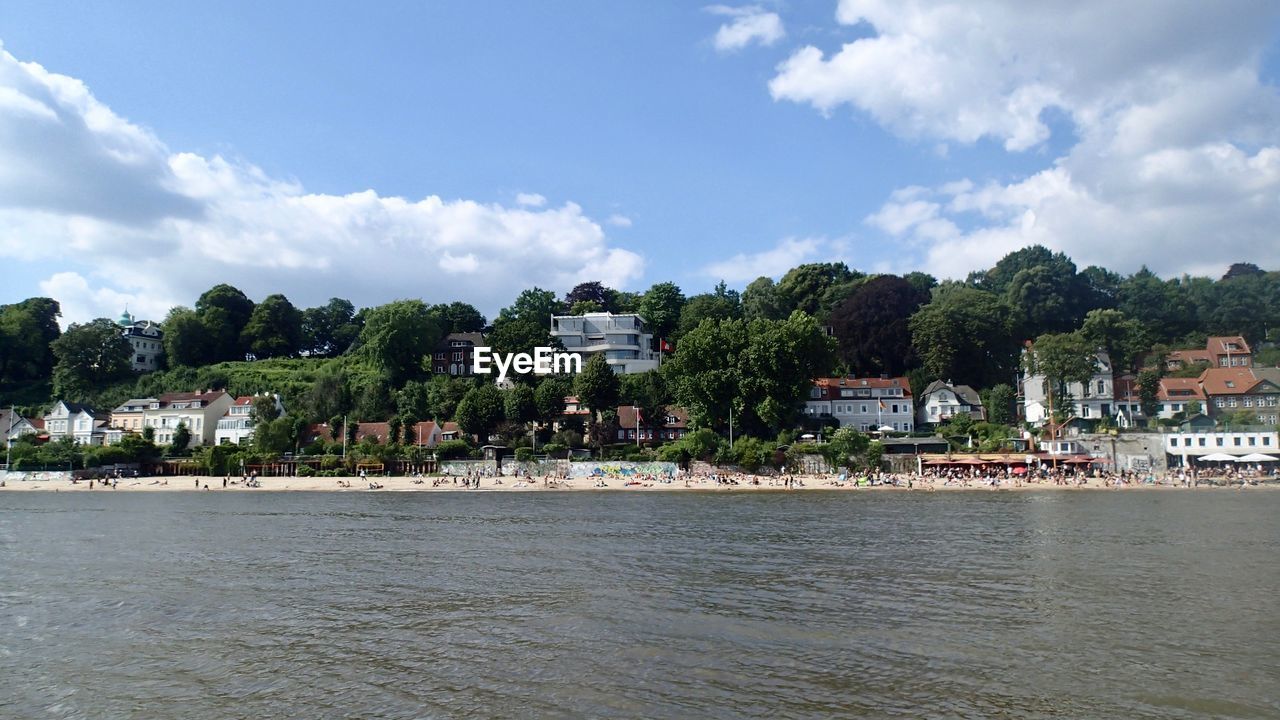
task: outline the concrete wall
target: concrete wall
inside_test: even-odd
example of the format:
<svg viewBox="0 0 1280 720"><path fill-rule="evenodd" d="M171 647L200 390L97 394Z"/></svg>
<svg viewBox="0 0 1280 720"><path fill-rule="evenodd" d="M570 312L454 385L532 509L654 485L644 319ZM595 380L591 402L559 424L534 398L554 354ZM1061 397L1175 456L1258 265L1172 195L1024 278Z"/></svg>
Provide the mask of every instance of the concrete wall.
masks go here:
<svg viewBox="0 0 1280 720"><path fill-rule="evenodd" d="M1093 434L1082 434L1075 439L1089 455L1115 460L1117 470L1137 470L1150 469L1157 472L1162 472L1168 469L1165 442L1166 435L1158 433L1124 433L1114 436L1107 434L1097 433Z"/></svg>

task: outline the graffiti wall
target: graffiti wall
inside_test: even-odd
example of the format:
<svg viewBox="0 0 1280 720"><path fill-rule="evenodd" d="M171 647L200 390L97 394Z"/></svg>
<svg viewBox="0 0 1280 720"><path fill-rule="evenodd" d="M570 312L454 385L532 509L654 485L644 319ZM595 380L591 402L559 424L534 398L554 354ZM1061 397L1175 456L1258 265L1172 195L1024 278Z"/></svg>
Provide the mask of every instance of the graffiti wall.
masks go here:
<svg viewBox="0 0 1280 720"><path fill-rule="evenodd" d="M71 477L71 473L66 471L0 471L0 480L4 480L6 483L13 482L35 482L58 481L69 481Z"/></svg>
<svg viewBox="0 0 1280 720"><path fill-rule="evenodd" d="M614 477L618 478L648 475L660 477L674 478L678 471L678 467L675 463L667 462L594 461L571 463L570 476L576 478L605 477Z"/></svg>

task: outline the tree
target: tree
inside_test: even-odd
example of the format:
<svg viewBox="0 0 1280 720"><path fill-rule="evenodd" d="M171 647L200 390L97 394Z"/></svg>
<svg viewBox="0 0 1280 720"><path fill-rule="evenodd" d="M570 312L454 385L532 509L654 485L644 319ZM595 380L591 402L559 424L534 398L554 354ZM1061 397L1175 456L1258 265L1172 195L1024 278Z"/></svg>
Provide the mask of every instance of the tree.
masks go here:
<svg viewBox="0 0 1280 720"><path fill-rule="evenodd" d="M1127 318L1137 320L1154 332L1159 342L1175 342L1194 329L1197 324L1197 314L1188 297L1177 285L1163 281L1148 269L1144 267L1121 282L1118 293L1119 302L1117 307Z"/></svg>
<svg viewBox="0 0 1280 720"><path fill-rule="evenodd" d="M362 353L387 374L394 386L425 374L424 360L439 342L442 336L441 329L421 300L399 300L374 308L369 312L360 336Z"/></svg>
<svg viewBox="0 0 1280 720"><path fill-rule="evenodd" d="M914 314L908 323L914 348L927 375L933 378L948 378L958 383L986 387L1011 380L1016 369L1018 343L1013 334L1013 325L1008 306L995 294L957 283L948 283L938 287L932 301Z"/></svg>
<svg viewBox="0 0 1280 720"><path fill-rule="evenodd" d="M56 359L53 372L54 392L64 399L81 400L104 385L130 376L132 367L132 347L115 322L104 317L85 324L72 324L65 333L52 342L51 349Z"/></svg>
<svg viewBox="0 0 1280 720"><path fill-rule="evenodd" d="M639 409L644 423L651 427L660 427L667 407L671 402L670 391L662 374L656 370L620 376L619 404L635 406Z"/></svg>
<svg viewBox="0 0 1280 720"><path fill-rule="evenodd" d="M446 304L438 304L430 307L430 311L444 333L464 333L481 331L487 324L485 317L472 305L462 302L453 302Z"/></svg>
<svg viewBox="0 0 1280 720"><path fill-rule="evenodd" d="M1078 332L1046 334L1037 338L1025 357L1028 375L1042 375L1050 406L1054 408L1054 398L1063 396L1067 383L1088 383L1097 369L1096 349Z"/></svg>
<svg viewBox="0 0 1280 720"><path fill-rule="evenodd" d="M60 315L60 306L58 302L49 298L30 298L19 303L0 306L0 382L39 382L50 377L55 361L50 345L62 335L57 320Z"/></svg>
<svg viewBox="0 0 1280 720"><path fill-rule="evenodd" d="M468 391L474 387L477 382L469 378L435 375L428 383L428 412L418 416L434 418L442 422L454 417L459 404Z"/></svg>
<svg viewBox="0 0 1280 720"><path fill-rule="evenodd" d="M526 318L518 318L511 320L500 320L495 326L487 341L495 354L533 353L536 347L547 347L563 350L564 346L559 339L552 336L549 329L550 325L549 321L538 323ZM513 369L507 376L514 380L526 380L533 374L529 373L515 373Z"/></svg>
<svg viewBox="0 0 1280 720"><path fill-rule="evenodd" d="M900 375L916 363L909 328L909 319L929 298L904 279L890 275L883 275L870 280L832 311L830 321L839 345L840 357L856 375L877 375L884 373L895 376Z"/></svg>
<svg viewBox="0 0 1280 720"><path fill-rule="evenodd" d="M734 291L728 290L725 284L722 280L716 287L715 292L696 295L688 299L682 309L676 336L681 337L709 319L718 321L741 318L741 307L739 295Z"/></svg>
<svg viewBox="0 0 1280 720"><path fill-rule="evenodd" d="M743 316L749 320L759 319L774 320L780 320L788 315L784 303L774 282L770 277L762 276L748 284L741 296Z"/></svg>
<svg viewBox="0 0 1280 720"><path fill-rule="evenodd" d="M1047 333L1067 332L1077 327L1082 314L1079 310L1080 299L1074 264L1067 261L1063 267L1040 265L1019 271L1011 280L1005 292L1006 300L1013 312L1016 327L1020 328L1025 336L1032 337Z"/></svg>
<svg viewBox="0 0 1280 720"><path fill-rule="evenodd" d="M638 312L646 321L649 331L659 338L669 338L677 328L686 299L680 288L672 282L663 282L652 285L645 293L639 304Z"/></svg>
<svg viewBox="0 0 1280 720"><path fill-rule="evenodd" d="M245 348L241 341L241 335L253 312L254 304L243 292L227 284L219 284L202 294L197 301L195 308L208 332L210 361L242 360Z"/></svg>
<svg viewBox="0 0 1280 720"><path fill-rule="evenodd" d="M1159 409L1158 396L1161 380L1159 370L1147 369L1142 371L1138 374L1137 381L1140 404L1143 413L1149 420L1156 417ZM1188 417L1192 414L1188 409Z"/></svg>
<svg viewBox="0 0 1280 720"><path fill-rule="evenodd" d="M852 459L863 455L870 446L870 437L850 427L843 427L836 430L831 436L828 443L829 459L836 467L850 467Z"/></svg>
<svg viewBox="0 0 1280 720"><path fill-rule="evenodd" d="M1105 348L1115 367L1124 370L1132 370L1136 364L1152 346L1152 336L1143 324L1135 320L1128 320L1122 311L1111 309L1099 309L1088 312L1080 330L1083 336L1096 348Z"/></svg>
<svg viewBox="0 0 1280 720"><path fill-rule="evenodd" d="M188 451L191 441L191 432L184 421L180 421L173 434L170 449L170 454L175 455L180 455L184 454Z"/></svg>
<svg viewBox="0 0 1280 720"><path fill-rule="evenodd" d="M207 364L212 359L209 339L205 326L198 313L186 307L178 306L171 309L162 325L164 334L163 341L166 357L170 367L180 366L197 367Z"/></svg>
<svg viewBox="0 0 1280 720"><path fill-rule="evenodd" d="M302 314L302 348L308 355L324 357L334 357L344 352L357 340L362 324L356 321L355 308L350 301L336 297L330 299L326 305L307 309Z"/></svg>
<svg viewBox="0 0 1280 720"><path fill-rule="evenodd" d="M481 443L487 442L492 430L503 420L503 399L500 392L491 384L486 383L467 392L457 407L455 418L464 432L476 436Z"/></svg>
<svg viewBox="0 0 1280 720"><path fill-rule="evenodd" d="M1016 390L1009 384L1001 383L990 388L984 401L988 420L992 424L1009 425L1013 424L1015 416Z"/></svg>
<svg viewBox="0 0 1280 720"><path fill-rule="evenodd" d="M619 395L620 383L617 375L607 362L603 353L592 355L575 381L575 390L580 401L593 412L593 418L604 410L616 407Z"/></svg>
<svg viewBox="0 0 1280 720"><path fill-rule="evenodd" d="M306 410L309 417L317 421L342 415L352 410L352 396L349 382L346 372L336 365L330 364L321 368L317 373L314 380L302 396L302 405Z"/></svg>
<svg viewBox="0 0 1280 720"><path fill-rule="evenodd" d="M563 306L571 307L577 303L584 302L594 303L601 311L613 311L614 292L597 281L579 283L564 297Z"/></svg>
<svg viewBox="0 0 1280 720"><path fill-rule="evenodd" d="M777 287L782 303L788 314L794 310L800 310L816 317L820 315L820 304L825 292L832 286L853 280L855 276L843 262L802 264L788 271L779 282Z"/></svg>
<svg viewBox="0 0 1280 720"><path fill-rule="evenodd" d="M272 294L254 308L249 320L241 334L241 344L260 359L279 357L289 357L297 354L303 343L303 316L283 294Z"/></svg>
<svg viewBox="0 0 1280 720"><path fill-rule="evenodd" d="M521 383L505 393L504 403L506 419L511 422L522 424L527 424L538 419L538 408L534 388Z"/></svg>
<svg viewBox="0 0 1280 720"><path fill-rule="evenodd" d="M515 320L526 320L545 327L549 327L551 316L555 314L562 314L564 309L553 291L535 287L523 291L519 294L511 306L501 310L498 318L495 322L495 328L500 321Z"/></svg>
<svg viewBox="0 0 1280 720"><path fill-rule="evenodd" d="M547 378L536 387L535 396L539 420L544 423L550 423L558 419L564 414L565 404L564 398L572 393L572 381L568 378Z"/></svg>

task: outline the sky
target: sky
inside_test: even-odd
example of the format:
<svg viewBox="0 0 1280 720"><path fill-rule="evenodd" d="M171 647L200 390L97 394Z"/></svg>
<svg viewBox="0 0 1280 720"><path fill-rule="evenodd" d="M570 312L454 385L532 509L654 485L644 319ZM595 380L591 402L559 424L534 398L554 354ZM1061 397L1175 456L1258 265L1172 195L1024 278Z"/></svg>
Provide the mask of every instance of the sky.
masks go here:
<svg viewBox="0 0 1280 720"><path fill-rule="evenodd" d="M853 0L714 5L685 2L279 2L141 2L0 3L0 304L40 295L61 301L64 323L116 316L125 308L156 321L219 282L234 284L256 301L278 291L302 308L339 296L365 307L404 297L472 303L491 318L523 289L537 286L561 292L590 279L633 292L669 279L693 295L723 279L734 288L805 262L841 261L862 272L925 272L958 279L1034 242L1121 272L1219 275L1238 260L1280 270L1280 73L1280 2L1048 2Z"/></svg>

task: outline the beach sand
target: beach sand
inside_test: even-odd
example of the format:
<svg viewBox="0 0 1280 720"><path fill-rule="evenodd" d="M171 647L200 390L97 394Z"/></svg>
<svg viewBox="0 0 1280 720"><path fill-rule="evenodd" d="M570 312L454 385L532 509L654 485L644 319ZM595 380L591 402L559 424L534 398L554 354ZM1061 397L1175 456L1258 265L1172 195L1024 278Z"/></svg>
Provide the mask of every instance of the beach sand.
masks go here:
<svg viewBox="0 0 1280 720"><path fill-rule="evenodd" d="M624 492L719 492L723 493L824 491L829 492L996 492L1157 490L1240 490L1239 486L1217 487L1203 484L1195 488L1161 484L1133 484L1107 487L1102 478L1092 478L1084 485L1056 485L1049 481L1016 485L1009 483L995 487L975 482L968 486L914 481L912 489L887 485L856 487L849 481L837 487L834 476L802 476L804 485L787 489L779 478L770 486L768 476L759 476L759 485L752 484L753 476L733 476L739 485L722 485L703 477L679 478L669 483L650 481L627 485L625 479L606 478L604 487L597 486L594 478L559 479L547 482L540 478L526 479L503 477L500 484L493 478L481 478L479 487L465 488L459 478L457 485L448 479L433 488L434 477L423 477L417 483L413 477L379 477L363 480L357 477L260 477L260 487L246 487L238 477L229 478L225 489L222 477L186 476L124 478L113 488L95 480L91 489L88 481L52 480L9 480L0 491L89 492L318 492L396 493L401 492L555 492L569 491ZM1280 484L1247 486L1247 491L1276 490ZM371 490L370 481L382 486Z"/></svg>

